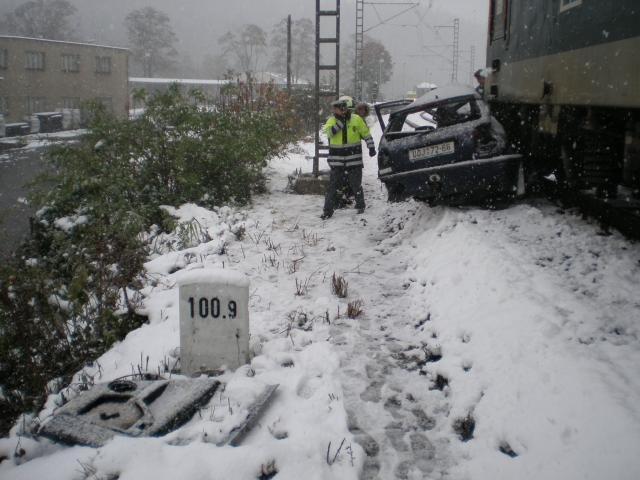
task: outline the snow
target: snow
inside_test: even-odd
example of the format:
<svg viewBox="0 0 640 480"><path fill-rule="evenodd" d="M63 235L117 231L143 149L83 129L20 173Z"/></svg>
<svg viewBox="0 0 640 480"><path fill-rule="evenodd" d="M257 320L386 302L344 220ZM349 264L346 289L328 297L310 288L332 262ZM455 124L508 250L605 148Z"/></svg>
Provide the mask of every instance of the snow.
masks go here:
<svg viewBox="0 0 640 480"><path fill-rule="evenodd" d="M446 85L434 89L417 98L411 106L413 108L422 105L430 104L445 99L469 96L477 96L477 92L473 88L462 85Z"/></svg>
<svg viewBox="0 0 640 480"><path fill-rule="evenodd" d="M9 39L32 40L30 41L53 43L69 45L76 45L83 46L96 47L123 51L128 53L129 49L121 47L105 45L91 43L77 42L58 40L47 39L30 37L19 36L13 35L0 35L0 38Z"/></svg>
<svg viewBox="0 0 640 480"><path fill-rule="evenodd" d="M15 146L17 148L27 149L31 150L62 143L65 141L73 140L77 139L86 133L87 129L74 129L76 130L71 130L47 133L41 133L15 137L4 137L1 139L3 144L10 146Z"/></svg>
<svg viewBox="0 0 640 480"><path fill-rule="evenodd" d="M439 478L472 479L640 479L640 375L636 372L640 359L640 246L616 234L605 236L589 221L541 200L515 204L504 210L435 207L412 201L390 205L379 182L374 158L365 163L364 183L367 211L357 216L354 209L338 210L330 220L321 222L322 197L287 194L287 176L298 167L308 171L312 145L304 144L302 150L272 161L267 169L270 193L257 197L252 206L243 211L226 208L208 210L193 204L164 210L177 218L178 228L172 234L149 232L148 239L153 248L146 268L149 282L144 291L144 310L150 320L77 375L72 386L63 391L68 398L84 376L101 383L130 373L139 366L164 375L163 365L175 365L179 353L178 284L182 278L214 271L250 281L251 363L219 377L226 386L186 425L162 438L117 438L102 448L63 447L18 436L20 424L0 444L0 454L11 458L0 464L1 479L54 478L59 479L94 478L147 479L256 479L274 463L278 479ZM269 407L240 447L219 446L266 385L280 385ZM330 284L333 272L346 278L350 292L345 300L332 295ZM476 422L471 439L463 442L453 426L467 416ZM363 314L354 320L346 316L347 303L361 299ZM63 399L52 394L39 418L46 418ZM12 458L18 441L26 455Z"/></svg>
<svg viewBox="0 0 640 480"><path fill-rule="evenodd" d="M207 79L195 79L173 78L145 77L129 77L129 82L134 83L161 84L169 84L173 83L189 85L225 85L230 83L230 80Z"/></svg>
<svg viewBox="0 0 640 480"><path fill-rule="evenodd" d="M73 216L63 217L59 218L54 221L54 226L57 228L66 232L69 232L75 228L76 226L86 224L89 220L86 215L75 215Z"/></svg>
<svg viewBox="0 0 640 480"><path fill-rule="evenodd" d="M177 272L175 278L178 284L183 285L195 283L215 283L240 287L249 287L249 281L244 274L228 269L219 269L207 268L203 265L198 265L198 268L194 268L187 270Z"/></svg>

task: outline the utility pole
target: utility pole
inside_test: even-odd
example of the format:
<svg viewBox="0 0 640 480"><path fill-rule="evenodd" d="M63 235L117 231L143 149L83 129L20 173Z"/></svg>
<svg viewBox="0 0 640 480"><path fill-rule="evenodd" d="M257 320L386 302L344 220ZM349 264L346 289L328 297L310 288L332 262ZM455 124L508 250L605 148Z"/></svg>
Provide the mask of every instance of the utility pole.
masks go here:
<svg viewBox="0 0 640 480"><path fill-rule="evenodd" d="M291 42L292 38L292 19L289 13L287 20L287 90L290 95L291 91L291 64L292 54L291 50L292 44Z"/></svg>
<svg viewBox="0 0 640 480"><path fill-rule="evenodd" d="M470 51L470 81L472 86L473 84L475 68L475 59L476 53L475 46L471 44Z"/></svg>

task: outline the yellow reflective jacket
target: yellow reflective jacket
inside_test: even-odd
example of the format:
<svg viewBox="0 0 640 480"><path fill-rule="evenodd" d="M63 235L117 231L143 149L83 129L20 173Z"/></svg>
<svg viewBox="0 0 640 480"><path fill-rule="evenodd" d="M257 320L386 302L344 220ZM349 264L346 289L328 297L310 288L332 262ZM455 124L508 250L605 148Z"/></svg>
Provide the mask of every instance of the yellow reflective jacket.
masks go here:
<svg viewBox="0 0 640 480"><path fill-rule="evenodd" d="M324 126L324 131L329 140L329 152L328 163L330 167L362 167L363 163L361 141L365 140L368 148L374 148L375 144L365 121L355 113L351 113L344 121L338 120L334 115L330 116Z"/></svg>

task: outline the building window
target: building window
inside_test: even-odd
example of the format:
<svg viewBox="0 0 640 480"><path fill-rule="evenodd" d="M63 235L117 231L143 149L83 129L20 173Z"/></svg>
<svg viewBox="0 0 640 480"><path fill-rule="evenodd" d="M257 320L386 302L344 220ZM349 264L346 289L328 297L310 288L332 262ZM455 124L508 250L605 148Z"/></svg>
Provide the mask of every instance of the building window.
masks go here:
<svg viewBox="0 0 640 480"><path fill-rule="evenodd" d="M79 72L80 68L80 55L72 54L64 54L61 56L62 62L62 72Z"/></svg>
<svg viewBox="0 0 640 480"><path fill-rule="evenodd" d="M4 49L0 48L0 69L6 69L8 65L8 54L7 49Z"/></svg>
<svg viewBox="0 0 640 480"><path fill-rule="evenodd" d="M491 39L494 40L500 39L505 37L506 16L508 4L508 0L492 0L491 7Z"/></svg>
<svg viewBox="0 0 640 480"><path fill-rule="evenodd" d="M26 109L28 114L32 114L38 112L47 112L46 103L46 97L26 97Z"/></svg>
<svg viewBox="0 0 640 480"><path fill-rule="evenodd" d="M96 61L96 73L111 73L111 57L105 56L97 56L95 57Z"/></svg>
<svg viewBox="0 0 640 480"><path fill-rule="evenodd" d="M560 12L562 12L572 8L575 7L582 5L582 0L560 0Z"/></svg>
<svg viewBox="0 0 640 480"><path fill-rule="evenodd" d="M28 51L26 54L26 63L25 68L29 70L44 70L45 64L45 53L41 52Z"/></svg>
<svg viewBox="0 0 640 480"><path fill-rule="evenodd" d="M63 108L66 109L79 109L81 105L81 101L79 97L63 97Z"/></svg>

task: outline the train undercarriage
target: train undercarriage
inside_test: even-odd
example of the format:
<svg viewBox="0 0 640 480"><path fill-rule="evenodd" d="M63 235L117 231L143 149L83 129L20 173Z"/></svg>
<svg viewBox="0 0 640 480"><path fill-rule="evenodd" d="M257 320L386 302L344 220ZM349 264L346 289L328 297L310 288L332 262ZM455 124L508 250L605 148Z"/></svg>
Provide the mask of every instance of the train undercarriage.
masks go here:
<svg viewBox="0 0 640 480"><path fill-rule="evenodd" d="M581 206L605 225L612 225L627 234L640 238L640 109L631 109L561 105L540 105L493 102L491 111L505 126L514 148L526 155L525 170L528 190L540 189L551 190L565 201Z"/></svg>

